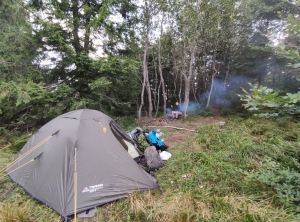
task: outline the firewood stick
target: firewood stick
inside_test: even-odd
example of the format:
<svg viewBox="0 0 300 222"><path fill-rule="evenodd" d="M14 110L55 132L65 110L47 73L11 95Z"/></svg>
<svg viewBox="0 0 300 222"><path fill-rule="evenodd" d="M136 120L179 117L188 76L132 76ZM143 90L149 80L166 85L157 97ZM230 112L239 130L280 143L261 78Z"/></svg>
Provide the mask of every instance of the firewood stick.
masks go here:
<svg viewBox="0 0 300 222"><path fill-rule="evenodd" d="M171 126L148 126L146 127L158 128L162 127L171 128L179 130L184 130L193 132L197 132L197 131L184 128L180 128Z"/></svg>

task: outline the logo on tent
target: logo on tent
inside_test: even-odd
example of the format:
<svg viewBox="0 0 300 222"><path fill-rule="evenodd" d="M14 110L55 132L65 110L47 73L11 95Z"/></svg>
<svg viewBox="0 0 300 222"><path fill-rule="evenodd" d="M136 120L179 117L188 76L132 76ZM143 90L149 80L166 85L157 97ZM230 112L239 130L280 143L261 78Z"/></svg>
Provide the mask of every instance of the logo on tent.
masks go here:
<svg viewBox="0 0 300 222"><path fill-rule="evenodd" d="M89 188L87 187L86 186L82 192L83 193L88 192L93 193L91 192L95 192L103 188L103 184L99 184L95 185L89 186Z"/></svg>
<svg viewBox="0 0 300 222"><path fill-rule="evenodd" d="M89 192L91 191L86 187L85 187L83 191L82 192L82 193Z"/></svg>

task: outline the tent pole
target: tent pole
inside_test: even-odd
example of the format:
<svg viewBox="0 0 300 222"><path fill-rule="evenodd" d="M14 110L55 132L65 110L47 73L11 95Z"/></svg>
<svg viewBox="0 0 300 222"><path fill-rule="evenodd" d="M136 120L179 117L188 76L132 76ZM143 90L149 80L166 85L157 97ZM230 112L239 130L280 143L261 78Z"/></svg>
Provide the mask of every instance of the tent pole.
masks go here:
<svg viewBox="0 0 300 222"><path fill-rule="evenodd" d="M77 211L76 213L77 209L77 171L76 166L77 152L77 148L75 148L75 152L74 165L74 222L78 221L76 219L77 217L76 215Z"/></svg>

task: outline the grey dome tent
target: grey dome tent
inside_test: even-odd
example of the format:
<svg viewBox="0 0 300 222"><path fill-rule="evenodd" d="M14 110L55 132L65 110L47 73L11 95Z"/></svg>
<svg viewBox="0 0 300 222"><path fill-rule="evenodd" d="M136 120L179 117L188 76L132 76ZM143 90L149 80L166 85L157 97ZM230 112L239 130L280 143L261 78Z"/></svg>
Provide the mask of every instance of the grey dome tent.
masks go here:
<svg viewBox="0 0 300 222"><path fill-rule="evenodd" d="M158 188L158 184L155 178L143 170L133 159L129 154L126 145L134 143L130 137L123 131L117 123L108 116L96 110L83 109L67 113L57 117L46 124L35 133L31 137L20 151L16 158L6 170L11 179L22 187L34 198L45 204L67 220L68 217L106 203L114 201L127 196L134 191L145 191Z"/></svg>

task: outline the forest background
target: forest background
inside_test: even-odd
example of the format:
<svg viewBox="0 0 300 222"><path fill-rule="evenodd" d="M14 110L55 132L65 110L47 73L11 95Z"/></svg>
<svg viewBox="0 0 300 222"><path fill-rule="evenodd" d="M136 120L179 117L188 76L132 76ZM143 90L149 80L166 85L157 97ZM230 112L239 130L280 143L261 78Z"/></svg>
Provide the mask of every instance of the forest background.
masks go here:
<svg viewBox="0 0 300 222"><path fill-rule="evenodd" d="M215 108L224 113L236 112L241 109L247 98L241 101L238 93L246 94L254 85L247 85L251 83L273 88L279 97L299 92L299 32L300 28L299 15L299 2L290 0L263 0L239 1L233 0L165 1L153 0L137 1L111 0L78 0L74 1L62 0L3 0L0 4L0 46L0 122L2 130L18 129L28 131L63 113L76 109L85 108L96 109L115 117L136 116L139 120L143 116L156 116L161 113L166 114L175 101L179 101L185 113L204 113ZM250 101L246 101L246 109L251 106Z"/></svg>

